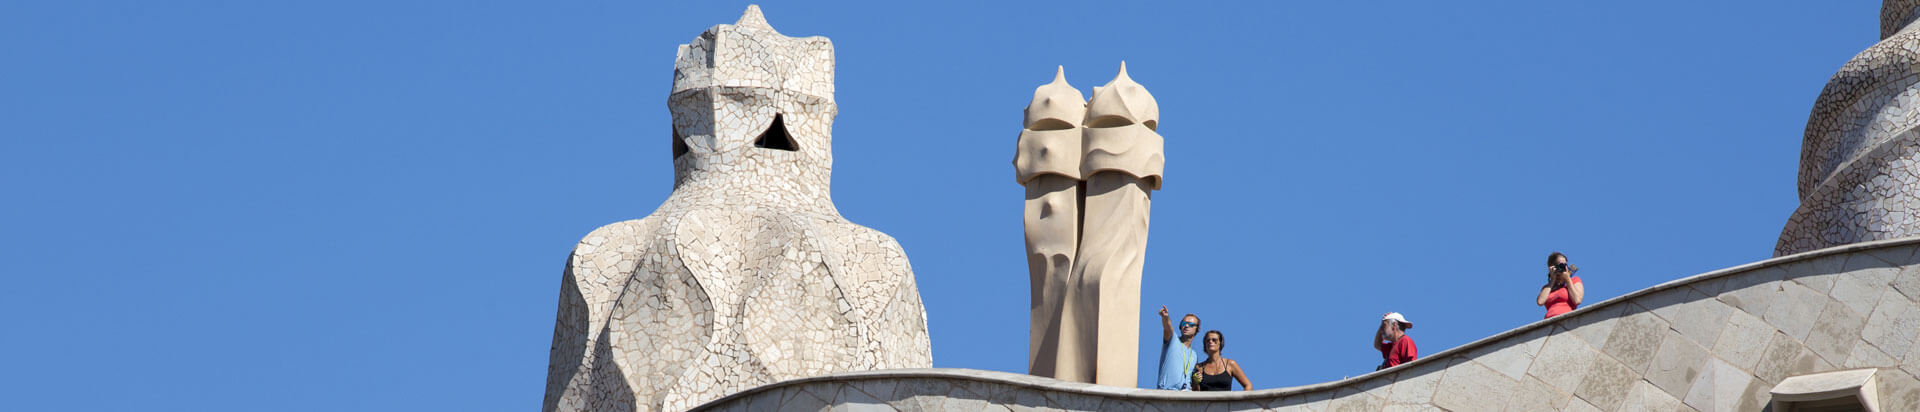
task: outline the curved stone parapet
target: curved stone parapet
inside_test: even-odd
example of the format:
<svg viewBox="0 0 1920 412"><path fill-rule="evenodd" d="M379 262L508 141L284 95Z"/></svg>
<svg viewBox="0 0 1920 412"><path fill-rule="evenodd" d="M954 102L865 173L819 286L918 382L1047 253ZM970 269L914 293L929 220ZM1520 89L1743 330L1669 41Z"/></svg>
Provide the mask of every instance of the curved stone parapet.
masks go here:
<svg viewBox="0 0 1920 412"><path fill-rule="evenodd" d="M1376 411L1403 410L1495 411L1762 410L1768 404L1769 389L1787 377L1846 369L1875 368L1880 410L1920 411L1920 267L1920 238L1860 243L1751 263L1661 284L1428 356L1407 364L1343 380L1296 387L1238 392L1181 392L1093 385L1009 373L959 369L902 369L844 373L779 382L739 392L695 408L720 411L805 410L867 406L879 410L1020 410L1032 408L1067 410L1183 410Z"/></svg>

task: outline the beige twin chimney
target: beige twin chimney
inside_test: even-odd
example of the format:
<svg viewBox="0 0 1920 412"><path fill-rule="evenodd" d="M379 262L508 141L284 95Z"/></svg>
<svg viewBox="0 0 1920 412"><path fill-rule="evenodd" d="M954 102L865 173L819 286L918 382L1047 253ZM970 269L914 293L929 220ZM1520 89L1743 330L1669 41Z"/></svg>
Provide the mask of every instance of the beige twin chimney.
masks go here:
<svg viewBox="0 0 1920 412"><path fill-rule="evenodd" d="M1145 88L1129 79L1123 61L1118 75L1105 86L1095 87L1091 101L1066 82L1062 66L1051 83L1038 87L1027 109L1014 163L1018 180L1026 189L1023 217L1031 283L1029 372L1034 375L1117 386L1136 386L1140 295L1152 190L1159 190L1164 162L1163 138L1157 134L1158 105Z"/></svg>

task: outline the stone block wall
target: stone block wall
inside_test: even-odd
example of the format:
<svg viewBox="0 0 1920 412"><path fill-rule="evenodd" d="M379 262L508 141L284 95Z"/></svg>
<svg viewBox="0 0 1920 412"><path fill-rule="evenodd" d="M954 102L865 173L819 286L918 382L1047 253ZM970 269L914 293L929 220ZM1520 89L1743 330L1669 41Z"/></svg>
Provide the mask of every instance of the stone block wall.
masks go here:
<svg viewBox="0 0 1920 412"><path fill-rule="evenodd" d="M1854 244L1758 262L1665 283L1434 354L1408 364L1344 380L1297 387L1240 392L1180 392L1092 385L1008 373L958 369L903 369L848 373L785 381L744 391L695 408L724 411L803 410L948 410L1341 411L1622 411L1655 410L1757 411L1767 407L1769 389L1786 377L1845 369L1876 367L1881 410L1920 411L1920 266L1920 238Z"/></svg>

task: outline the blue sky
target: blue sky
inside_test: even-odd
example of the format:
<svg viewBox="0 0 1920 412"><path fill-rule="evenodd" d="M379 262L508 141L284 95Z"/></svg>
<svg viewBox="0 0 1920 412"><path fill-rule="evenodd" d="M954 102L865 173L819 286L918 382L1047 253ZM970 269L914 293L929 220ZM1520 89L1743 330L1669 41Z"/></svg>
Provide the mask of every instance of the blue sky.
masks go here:
<svg viewBox="0 0 1920 412"><path fill-rule="evenodd" d="M1261 389L1311 384L1369 372L1379 356L1364 344L1382 311L1406 312L1423 353L1437 352L1539 319L1532 301L1548 251L1568 252L1596 301L1689 275L1767 258L1795 199L1794 180L1804 122L1818 91L1841 63L1879 39L1876 2L1263 2L1236 4L1172 2L821 3L763 2L769 22L788 35L828 35L838 57L834 198L847 219L894 235L908 251L926 304L937 367L1025 371L1027 306L1018 186L1010 163L1023 107L1059 64L1083 92L1111 80L1121 60L1160 103L1167 158L1165 189L1155 194L1141 318L1143 349L1157 344L1157 306L1197 313L1229 336L1228 350ZM667 93L675 48L713 24L732 23L747 3L195 2L8 2L0 5L0 308L7 330L0 348L0 410L525 410L538 407L543 390L562 265L573 243L596 226L648 215L671 191ZM1154 354L1142 353L1141 383L1151 382Z"/></svg>

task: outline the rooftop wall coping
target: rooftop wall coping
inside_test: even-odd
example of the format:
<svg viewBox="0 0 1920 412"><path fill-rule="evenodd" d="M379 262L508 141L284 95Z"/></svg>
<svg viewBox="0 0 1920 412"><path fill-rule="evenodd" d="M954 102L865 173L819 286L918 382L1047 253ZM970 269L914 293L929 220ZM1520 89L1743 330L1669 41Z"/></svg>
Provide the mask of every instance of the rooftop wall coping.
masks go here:
<svg viewBox="0 0 1920 412"><path fill-rule="evenodd" d="M1292 387L1230 392L1193 392L1111 386L1067 381L1016 373L958 368L931 368L897 369L846 372L775 382L728 395L693 408L699 410L763 392L816 382L920 378L970 380L1076 394L1146 400L1199 401L1232 401L1256 399L1269 399L1339 388L1388 375L1494 344L1508 338L1542 328L1548 328L1562 320L1573 319L1577 315L1624 303L1639 297L1692 284L1762 268L1831 256L1870 250L1920 244L1920 237L1862 242L1767 259L1712 271L1663 283L1584 306L1567 314L1537 321L1497 334L1438 352L1398 366L1338 380Z"/></svg>

